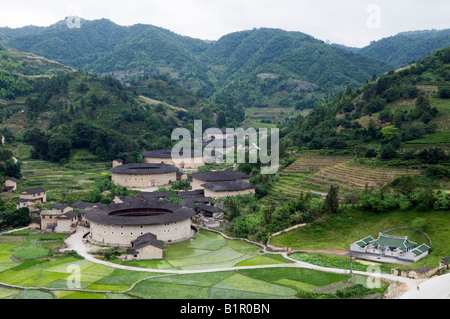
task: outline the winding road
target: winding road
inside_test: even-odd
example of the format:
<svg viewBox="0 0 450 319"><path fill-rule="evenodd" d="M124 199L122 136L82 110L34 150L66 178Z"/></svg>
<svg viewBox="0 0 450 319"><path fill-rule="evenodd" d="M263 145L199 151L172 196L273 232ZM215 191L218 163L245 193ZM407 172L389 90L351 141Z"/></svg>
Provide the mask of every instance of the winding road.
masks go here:
<svg viewBox="0 0 450 319"><path fill-rule="evenodd" d="M340 274L349 274L350 270L326 268L298 261L291 258L285 253L281 253L285 259L294 261L294 263L285 264L265 265L238 267L230 267L213 269L195 270L167 270L151 269L121 265L97 259L93 255L89 254L90 249L83 241L83 237L87 231L84 227L78 227L76 232L67 238L65 242L67 247L65 250L74 250L88 261L109 267L133 271L152 273L169 274L191 274L208 273L249 269L264 268L303 268ZM416 280L399 276L381 273L374 273L358 271L352 271L356 274L387 280L396 284L406 286L401 290L406 290L405 294L397 293L392 298L399 299L450 299L450 274L429 279ZM420 290L416 290L419 284Z"/></svg>

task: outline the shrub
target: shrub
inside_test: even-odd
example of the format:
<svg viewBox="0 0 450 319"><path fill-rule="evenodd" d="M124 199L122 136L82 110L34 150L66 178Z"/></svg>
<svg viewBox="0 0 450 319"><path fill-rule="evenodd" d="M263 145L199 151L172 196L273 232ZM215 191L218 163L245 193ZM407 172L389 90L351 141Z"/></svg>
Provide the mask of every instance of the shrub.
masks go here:
<svg viewBox="0 0 450 319"><path fill-rule="evenodd" d="M422 218L418 218L414 219L411 225L412 229L415 231L419 232L424 230L426 226L426 220Z"/></svg>

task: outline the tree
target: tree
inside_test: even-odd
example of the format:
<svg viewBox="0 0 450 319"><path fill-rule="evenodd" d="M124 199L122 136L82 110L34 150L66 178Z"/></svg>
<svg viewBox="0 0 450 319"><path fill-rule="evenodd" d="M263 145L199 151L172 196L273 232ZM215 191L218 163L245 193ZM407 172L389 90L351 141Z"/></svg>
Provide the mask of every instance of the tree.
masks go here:
<svg viewBox="0 0 450 319"><path fill-rule="evenodd" d="M10 177L14 177L19 179L22 178L21 170L21 166L22 164L20 161L16 162L12 159L10 159L5 162L5 175L9 176Z"/></svg>
<svg viewBox="0 0 450 319"><path fill-rule="evenodd" d="M13 211L14 212L0 212L0 228L15 228L29 225L32 219L31 220L30 212L28 207L24 207Z"/></svg>
<svg viewBox="0 0 450 319"><path fill-rule="evenodd" d="M54 162L58 162L64 159L68 159L70 155L71 147L72 145L70 139L61 133L54 133L50 138L48 144L48 155L50 160Z"/></svg>
<svg viewBox="0 0 450 319"><path fill-rule="evenodd" d="M399 135L398 130L399 129L394 126L389 126L382 128L381 132L385 141L389 142L391 141Z"/></svg>
<svg viewBox="0 0 450 319"><path fill-rule="evenodd" d="M339 208L339 187L334 185L331 185L328 193L325 200L323 208L324 213L333 214L337 213Z"/></svg>
<svg viewBox="0 0 450 319"><path fill-rule="evenodd" d="M216 121L219 128L226 128L227 124L227 119L225 114L222 110L218 112L218 116Z"/></svg>
<svg viewBox="0 0 450 319"><path fill-rule="evenodd" d="M420 232L424 230L426 226L426 220L422 218L418 218L414 219L411 225L412 229L415 231Z"/></svg>

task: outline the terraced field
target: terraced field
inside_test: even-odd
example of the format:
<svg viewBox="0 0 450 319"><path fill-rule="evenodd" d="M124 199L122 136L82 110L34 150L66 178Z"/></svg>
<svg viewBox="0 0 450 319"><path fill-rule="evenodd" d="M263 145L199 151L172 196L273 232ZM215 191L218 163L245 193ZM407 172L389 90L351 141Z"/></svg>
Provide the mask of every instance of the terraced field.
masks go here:
<svg viewBox="0 0 450 319"><path fill-rule="evenodd" d="M292 164L279 174L279 179L275 184L271 193L265 199L267 203L276 204L286 199L297 197L303 192L310 192L325 196L331 185L339 185L341 190L363 190L366 185L370 188L375 188L383 186L393 180L397 175L419 173L416 171L406 171L386 169L380 169L358 166L353 163L351 157L326 157L328 156L316 157L313 156L309 157L302 157Z"/></svg>
<svg viewBox="0 0 450 319"><path fill-rule="evenodd" d="M320 171L309 178L307 178L305 182L320 189L327 190L333 184L340 186L341 189L348 189L363 190L366 185L370 188L378 188L390 182L398 175L419 173L416 171L407 171L384 169L379 169L356 166L349 163L340 163L335 165L323 168Z"/></svg>

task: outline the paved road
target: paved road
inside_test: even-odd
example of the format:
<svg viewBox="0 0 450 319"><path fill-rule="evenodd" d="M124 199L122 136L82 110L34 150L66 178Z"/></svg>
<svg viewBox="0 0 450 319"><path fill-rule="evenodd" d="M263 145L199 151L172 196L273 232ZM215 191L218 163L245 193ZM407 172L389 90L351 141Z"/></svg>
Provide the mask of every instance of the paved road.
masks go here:
<svg viewBox="0 0 450 319"><path fill-rule="evenodd" d="M410 290L402 295L400 299L450 299L450 273L445 275L439 276L428 280L424 282L419 285L419 290L415 289Z"/></svg>
<svg viewBox="0 0 450 319"><path fill-rule="evenodd" d="M239 267L231 267L214 269L194 270L164 270L143 268L121 265L97 259L93 256L89 254L89 247L83 242L82 238L87 230L83 227L78 227L77 232L67 238L65 242L67 246L67 250L75 250L79 255L83 256L86 260L109 267L127 270L142 272L168 274L193 274L250 269L265 268L303 268L341 274L349 274L349 270L326 268L298 261L291 258L285 253L281 253L285 258L294 261L295 263L284 264L266 265ZM448 299L450 294L450 275L442 276L429 280L418 280L397 276L387 274L357 271L353 271L354 274L358 274L375 278L386 279L401 284L405 284L408 288L406 293L401 296L402 299ZM417 293L417 286L419 283L421 288Z"/></svg>

